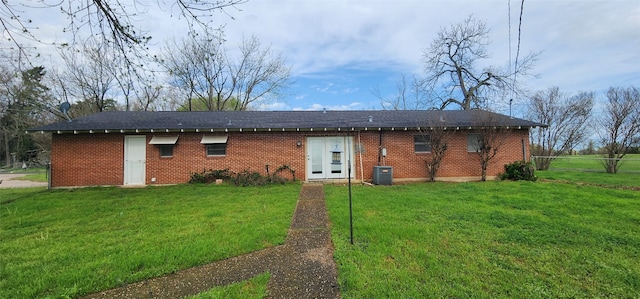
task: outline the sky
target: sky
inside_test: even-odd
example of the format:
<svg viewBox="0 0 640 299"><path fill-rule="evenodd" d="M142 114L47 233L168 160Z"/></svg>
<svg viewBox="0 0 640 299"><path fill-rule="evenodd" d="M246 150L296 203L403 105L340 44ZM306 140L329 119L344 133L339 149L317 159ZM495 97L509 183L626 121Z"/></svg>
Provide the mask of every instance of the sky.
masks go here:
<svg viewBox="0 0 640 299"><path fill-rule="evenodd" d="M503 66L513 62L517 46L520 0L483 1L397 0L251 0L214 16L216 21L225 25L225 35L228 45L238 45L243 36L255 35L261 42L286 58L286 63L291 67L293 83L283 96L259 106L264 110L358 110L381 109L380 99L371 91L378 88L384 97L396 93L396 84L403 74L411 76L423 75L423 54L441 28L460 22L470 15L485 21L490 29L490 60L484 61L481 66ZM526 88L535 91L557 86L564 92L595 91L600 98L610 86L640 86L640 0L609 0L605 1L583 0L526 0L523 7L520 48L520 57L532 52L540 52L539 58L532 72L538 75L527 80ZM168 17L166 13L158 15L149 13L139 19L144 29L149 28L154 40L161 41L185 35L186 30L183 22L176 17ZM50 25L53 30L60 31L60 19L45 17L38 21ZM518 108L521 103L515 103L514 110L523 111ZM52 38L60 33L52 33Z"/></svg>

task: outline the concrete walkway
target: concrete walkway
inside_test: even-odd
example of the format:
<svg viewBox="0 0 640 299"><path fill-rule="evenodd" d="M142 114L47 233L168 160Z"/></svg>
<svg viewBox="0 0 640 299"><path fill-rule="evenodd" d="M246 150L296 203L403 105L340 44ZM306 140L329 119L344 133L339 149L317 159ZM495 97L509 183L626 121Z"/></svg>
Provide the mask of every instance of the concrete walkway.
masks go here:
<svg viewBox="0 0 640 299"><path fill-rule="evenodd" d="M90 295L84 298L177 298L200 293L216 286L225 285L246 280L266 272L270 272L270 279L267 286L268 298L339 298L340 294L337 279L337 271L333 256L333 247L330 234L329 223L324 197L323 185L319 184L305 184L302 188L285 244L194 268L186 269L173 274Z"/></svg>

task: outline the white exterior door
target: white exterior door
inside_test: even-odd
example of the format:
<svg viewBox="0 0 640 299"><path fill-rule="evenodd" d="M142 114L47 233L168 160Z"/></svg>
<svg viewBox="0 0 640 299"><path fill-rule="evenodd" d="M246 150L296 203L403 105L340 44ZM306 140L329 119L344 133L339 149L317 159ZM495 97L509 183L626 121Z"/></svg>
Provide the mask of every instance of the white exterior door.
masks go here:
<svg viewBox="0 0 640 299"><path fill-rule="evenodd" d="M348 146L353 144L351 138L339 136L337 137L307 137L307 179L340 179L347 178L349 156L353 165L353 154L352 149Z"/></svg>
<svg viewBox="0 0 640 299"><path fill-rule="evenodd" d="M146 176L145 172L146 156L146 136L141 136L138 135L134 136L125 136L124 149L124 185L144 185Z"/></svg>

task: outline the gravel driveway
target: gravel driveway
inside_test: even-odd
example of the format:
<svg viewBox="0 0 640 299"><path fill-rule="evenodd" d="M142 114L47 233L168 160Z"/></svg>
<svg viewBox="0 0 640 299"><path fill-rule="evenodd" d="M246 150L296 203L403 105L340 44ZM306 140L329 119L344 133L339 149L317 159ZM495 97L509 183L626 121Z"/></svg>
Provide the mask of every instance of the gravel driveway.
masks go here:
<svg viewBox="0 0 640 299"><path fill-rule="evenodd" d="M0 188L17 188L40 187L47 187L47 182L37 182L25 180L21 180L15 179L25 176L25 174L14 174L0 173Z"/></svg>

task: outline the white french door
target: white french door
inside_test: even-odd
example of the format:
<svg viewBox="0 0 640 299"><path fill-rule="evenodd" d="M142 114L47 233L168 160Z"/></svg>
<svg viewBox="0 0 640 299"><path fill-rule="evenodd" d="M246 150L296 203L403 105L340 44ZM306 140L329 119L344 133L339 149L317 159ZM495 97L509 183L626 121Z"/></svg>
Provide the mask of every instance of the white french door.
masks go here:
<svg viewBox="0 0 640 299"><path fill-rule="evenodd" d="M353 163L352 141L351 137L338 136L336 137L308 137L306 142L307 146L307 179L338 179L347 178L348 165L349 159Z"/></svg>
<svg viewBox="0 0 640 299"><path fill-rule="evenodd" d="M125 136L124 149L124 185L144 185L145 183L146 172L145 168L146 160L146 136L133 135L135 136Z"/></svg>

